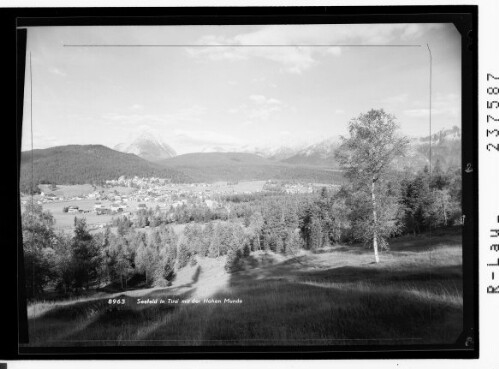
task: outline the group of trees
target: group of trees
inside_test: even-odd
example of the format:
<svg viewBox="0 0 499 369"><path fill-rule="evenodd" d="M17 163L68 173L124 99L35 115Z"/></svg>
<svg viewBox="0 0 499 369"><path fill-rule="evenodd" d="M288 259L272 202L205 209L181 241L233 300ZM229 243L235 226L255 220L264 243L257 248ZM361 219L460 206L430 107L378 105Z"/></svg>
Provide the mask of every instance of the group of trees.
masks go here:
<svg viewBox="0 0 499 369"><path fill-rule="evenodd" d="M419 232L432 226L446 226L454 222L460 211L460 191L461 185L458 168L445 173L437 166L431 174L427 167L414 176L410 169L400 182L401 171L393 168L394 161L406 154L409 143L408 138L397 135L398 126L394 117L381 110L371 110L349 122L349 138L342 138L342 144L334 154L349 181L347 196L350 202L349 212L359 212L350 227L357 238L372 242L375 260L379 262L378 247L387 247L387 239L404 231Z"/></svg>
<svg viewBox="0 0 499 369"><path fill-rule="evenodd" d="M314 199L304 206L300 221L300 231L306 249L315 249L340 242L345 243L361 242L372 246L374 231L376 230L379 249L388 249L388 240L395 236L406 234L419 234L433 229L461 224L461 177L459 168L442 171L437 165L432 174L425 168L415 173L411 172L398 173L398 176L388 175L380 192L375 193L376 199L377 223L374 224L372 197L365 191L355 191L352 185L345 185L338 192L330 193L324 190Z"/></svg>
<svg viewBox="0 0 499 369"><path fill-rule="evenodd" d="M232 271L243 255L248 255L252 247L256 250L260 242L254 240L260 227L253 224L247 228L239 221L212 221L203 226L198 223L189 223L178 236L170 225L161 225L148 232L141 231L126 217L118 218L115 233L108 226L103 233L90 234L84 219L75 218L73 236L62 233L56 234L54 230L54 219L50 213L42 210L41 206L28 203L23 213L23 239L26 285L29 299L42 295L46 287L50 285L62 294L79 293L83 290L111 285L122 290L129 288L131 282L143 282L147 285L167 286L174 277L175 271L189 264L196 264L196 257L210 257L215 258L227 255L227 269Z"/></svg>
<svg viewBox="0 0 499 369"><path fill-rule="evenodd" d="M158 208L140 209L135 215L135 223L137 227L156 227L160 225L175 223L188 223L193 222L204 223L216 220L229 220L229 210L223 207L212 209L205 204L197 204L191 203L189 204L183 204L176 207L172 207L165 211Z"/></svg>
<svg viewBox="0 0 499 369"><path fill-rule="evenodd" d="M53 229L54 219L50 213L42 210L41 206L32 203L28 203L24 212L22 221L26 287L28 297L33 297L39 295L47 284L52 283L63 292L77 291L83 288L88 289L98 276L101 258L101 249L94 239L87 230L84 219L75 219L74 237L69 237L63 234L56 234Z"/></svg>
<svg viewBox="0 0 499 369"><path fill-rule="evenodd" d="M137 275L145 279L146 284L166 285L173 276L177 253L177 237L170 227L159 227L153 231L149 237L131 227L131 223L124 221L119 227L116 235L107 228L104 233L90 234L84 219L75 218L73 236L62 233L56 234L54 230L54 219L50 213L42 210L41 206L28 203L22 216L23 230L23 243L27 294L30 299L43 293L46 286L50 285L63 294L75 293L92 288L111 284L125 289L129 280Z"/></svg>
<svg viewBox="0 0 499 369"><path fill-rule="evenodd" d="M406 233L417 234L433 228L444 227L459 224L461 215L461 176L459 167L450 167L444 172L438 161L430 174L428 166L417 171L410 167L402 170L393 167L394 160L404 156L410 140L397 134L398 127L394 117L381 110L372 110L349 122L349 138L342 138L342 143L335 153L336 159L340 164L348 181L337 193L330 195L324 190L317 199L313 201L306 207L300 223L300 228L306 248L315 248L341 241L354 242L361 242L372 245L375 261L379 263L379 249L387 249L389 238Z"/></svg>
<svg viewBox="0 0 499 369"><path fill-rule="evenodd" d="M404 177L400 183L401 195L399 203L400 209L400 220L403 225L403 232L417 234L434 228L445 227L461 223L461 191L462 193L461 174L459 168L442 171L438 161L431 174L427 167L414 175L408 175Z"/></svg>

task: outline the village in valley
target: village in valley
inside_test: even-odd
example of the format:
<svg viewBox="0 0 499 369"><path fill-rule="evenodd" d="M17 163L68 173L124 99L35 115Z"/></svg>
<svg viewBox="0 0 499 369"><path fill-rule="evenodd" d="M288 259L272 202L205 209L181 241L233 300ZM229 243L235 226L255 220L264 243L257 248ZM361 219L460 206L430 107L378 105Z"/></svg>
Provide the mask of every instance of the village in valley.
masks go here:
<svg viewBox="0 0 499 369"><path fill-rule="evenodd" d="M190 206L205 207L211 210L223 208L229 210L230 205L223 199L229 195L244 195L262 192L290 194L309 194L320 191L324 187L332 190L340 186L329 184L292 182L271 180L263 181L232 181L208 183L193 183L181 184L173 183L168 179L153 177L129 177L122 176L117 179L106 180L102 185L60 185L50 184L40 185L41 193L37 195L22 197L21 203L23 207L28 201L32 201L50 211L56 221L55 227L70 233L73 229L74 216L86 218L89 229L96 231L103 229L112 223L113 218L126 216L133 221L136 217L137 213L144 210L151 210L157 213L167 214L180 206Z"/></svg>

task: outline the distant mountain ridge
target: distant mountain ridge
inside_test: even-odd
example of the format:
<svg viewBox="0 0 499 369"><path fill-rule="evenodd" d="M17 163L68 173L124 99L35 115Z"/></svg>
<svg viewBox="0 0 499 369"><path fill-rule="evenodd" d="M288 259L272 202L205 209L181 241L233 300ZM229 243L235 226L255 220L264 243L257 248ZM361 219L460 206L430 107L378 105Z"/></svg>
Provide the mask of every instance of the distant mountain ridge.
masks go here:
<svg viewBox="0 0 499 369"><path fill-rule="evenodd" d="M288 163L295 164L310 165L333 168L338 169L339 167L334 158L334 152L339 146L339 140L335 138L329 138L327 139L312 145L310 145L291 156L281 161Z"/></svg>
<svg viewBox="0 0 499 369"><path fill-rule="evenodd" d="M432 144L437 144L445 140L446 141L452 141L461 140L461 130L459 127L455 126L449 129L443 129L437 132L427 136L419 138L420 143L421 142L429 142L431 138L431 140Z"/></svg>
<svg viewBox="0 0 499 369"><path fill-rule="evenodd" d="M442 169L446 169L450 167L459 167L461 164L461 131L459 127L455 126L450 129L444 129L434 133L430 136L412 138L405 157L397 158L394 163L395 167L401 170L406 167L421 168L430 164L430 145L431 147L431 164L434 165L438 162ZM315 144L311 145L289 157L281 160L286 163L314 166L325 167L333 169L339 169L339 166L335 159L334 154L335 150L340 146L341 140L334 138L329 138Z"/></svg>
<svg viewBox="0 0 499 369"><path fill-rule="evenodd" d="M152 132L148 131L144 131L128 143L121 143L115 146L114 150L126 153L134 154L146 160L154 162L169 158L176 156L175 150L170 146L164 142L156 135Z"/></svg>
<svg viewBox="0 0 499 369"><path fill-rule="evenodd" d="M302 145L285 145L274 147L258 147L250 149L250 148L245 149L244 152L253 153L270 160L280 161L284 161L286 159L291 157L309 145L300 144Z"/></svg>
<svg viewBox="0 0 499 369"><path fill-rule="evenodd" d="M228 154L237 152L239 153L254 154L271 161L297 165L323 167L337 170L339 166L333 154L340 145L341 141L339 137L330 137L324 140L307 145L303 144L284 144L280 146L258 146L246 145L239 148L233 146L229 147L213 146L202 147L199 152L204 154L223 153ZM439 159L441 166L453 166L460 165L460 161L455 159L459 155L461 136L461 131L459 127L455 126L449 129L444 129L427 136L412 138L411 143L407 157L398 159L396 165L397 167L410 165L412 160L413 166L421 166L429 163L429 147L431 141L432 153L432 163ZM128 143L117 144L114 149L121 152L132 153L144 159L154 162L161 162L176 156L176 151L150 131L144 131Z"/></svg>
<svg viewBox="0 0 499 369"><path fill-rule="evenodd" d="M413 143L415 150L420 157L426 159L426 164L429 164L429 158L431 152L431 164L434 165L439 164L441 168L445 170L450 167L460 167L462 163L461 159L462 153L461 130L459 127L455 126L453 128L441 130L429 136L423 137L418 140L414 140Z"/></svg>

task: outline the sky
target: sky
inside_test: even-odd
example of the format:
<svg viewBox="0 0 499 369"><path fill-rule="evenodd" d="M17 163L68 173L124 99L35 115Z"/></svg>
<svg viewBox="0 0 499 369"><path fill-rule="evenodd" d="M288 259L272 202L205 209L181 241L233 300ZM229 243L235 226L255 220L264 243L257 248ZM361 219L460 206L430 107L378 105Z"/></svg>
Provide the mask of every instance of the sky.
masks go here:
<svg viewBox="0 0 499 369"><path fill-rule="evenodd" d="M429 135L430 73L430 48L432 57L432 132L461 125L461 70L460 35L452 24L347 24L339 25L188 26L122 27L28 27L27 59L22 150L72 144L100 144L111 147L130 140L145 129L168 144L179 154L222 149L236 151L241 148L304 145L347 134L348 121L368 111L381 108L395 116L402 134L412 137ZM33 133L31 137L31 113Z"/></svg>

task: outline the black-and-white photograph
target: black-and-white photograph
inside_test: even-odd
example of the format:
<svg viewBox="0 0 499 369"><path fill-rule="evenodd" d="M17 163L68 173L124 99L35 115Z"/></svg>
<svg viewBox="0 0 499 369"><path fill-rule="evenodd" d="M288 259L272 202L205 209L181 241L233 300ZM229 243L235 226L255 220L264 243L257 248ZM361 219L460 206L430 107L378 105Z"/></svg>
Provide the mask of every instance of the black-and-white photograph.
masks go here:
<svg viewBox="0 0 499 369"><path fill-rule="evenodd" d="M463 331L463 227L462 196L461 35L452 23L360 23L338 24L27 27L20 181L23 255L29 341L24 347L145 346L354 346L454 344Z"/></svg>

